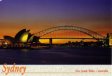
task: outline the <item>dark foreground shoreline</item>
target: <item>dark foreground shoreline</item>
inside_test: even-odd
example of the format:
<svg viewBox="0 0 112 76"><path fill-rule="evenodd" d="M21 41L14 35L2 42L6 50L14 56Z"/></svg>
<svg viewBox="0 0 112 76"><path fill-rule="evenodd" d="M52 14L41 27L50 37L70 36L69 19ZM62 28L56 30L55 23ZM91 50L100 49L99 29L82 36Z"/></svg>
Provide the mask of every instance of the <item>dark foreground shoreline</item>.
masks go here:
<svg viewBox="0 0 112 76"><path fill-rule="evenodd" d="M75 65L110 65L111 63L111 48L75 48L67 47L69 48L55 47L57 48L52 48L36 49L25 49L27 48L21 49L23 48L19 49L18 48L10 49L0 49L0 64L4 64L5 63L10 64L14 64L14 63L22 65L21 64L31 65L35 64L36 65L55 65L53 64L58 65L58 64L61 65L72 65L70 64Z"/></svg>

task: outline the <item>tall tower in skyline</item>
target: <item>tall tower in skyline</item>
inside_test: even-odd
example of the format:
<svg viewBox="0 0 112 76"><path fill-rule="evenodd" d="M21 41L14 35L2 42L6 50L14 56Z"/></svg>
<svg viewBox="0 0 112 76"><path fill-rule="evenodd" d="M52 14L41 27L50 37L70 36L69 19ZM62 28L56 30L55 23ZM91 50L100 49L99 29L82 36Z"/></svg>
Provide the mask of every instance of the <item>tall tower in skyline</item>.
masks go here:
<svg viewBox="0 0 112 76"><path fill-rule="evenodd" d="M109 36L109 44L112 48L112 33L110 33Z"/></svg>

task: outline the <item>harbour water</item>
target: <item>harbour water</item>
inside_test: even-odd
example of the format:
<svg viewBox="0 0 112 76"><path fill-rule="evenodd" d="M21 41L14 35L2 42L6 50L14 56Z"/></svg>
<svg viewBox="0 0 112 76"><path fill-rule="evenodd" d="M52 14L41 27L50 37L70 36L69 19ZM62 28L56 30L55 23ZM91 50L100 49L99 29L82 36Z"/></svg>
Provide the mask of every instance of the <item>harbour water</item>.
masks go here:
<svg viewBox="0 0 112 76"><path fill-rule="evenodd" d="M34 64L38 65L43 64L67 64L67 65L71 64L75 65L79 64L83 65L88 64L96 65L97 64L111 64L111 48L63 48L59 47L57 48L41 49L0 49L0 64L5 64L3 63L10 64L15 64L13 63L20 64L25 64L29 65Z"/></svg>

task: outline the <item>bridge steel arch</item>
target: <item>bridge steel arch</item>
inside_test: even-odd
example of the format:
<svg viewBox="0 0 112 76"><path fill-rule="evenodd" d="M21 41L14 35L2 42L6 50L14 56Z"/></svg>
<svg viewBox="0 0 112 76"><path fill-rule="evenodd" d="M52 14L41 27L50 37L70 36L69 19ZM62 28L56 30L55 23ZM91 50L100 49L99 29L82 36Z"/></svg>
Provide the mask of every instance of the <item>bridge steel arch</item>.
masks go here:
<svg viewBox="0 0 112 76"><path fill-rule="evenodd" d="M85 28L77 26L72 26L66 25L64 26L59 26L53 27L46 29L34 34L35 36L39 36L40 38L45 35L56 31L63 30L72 30L81 32L90 36L95 39L102 38L104 38L104 36L103 36L98 33Z"/></svg>

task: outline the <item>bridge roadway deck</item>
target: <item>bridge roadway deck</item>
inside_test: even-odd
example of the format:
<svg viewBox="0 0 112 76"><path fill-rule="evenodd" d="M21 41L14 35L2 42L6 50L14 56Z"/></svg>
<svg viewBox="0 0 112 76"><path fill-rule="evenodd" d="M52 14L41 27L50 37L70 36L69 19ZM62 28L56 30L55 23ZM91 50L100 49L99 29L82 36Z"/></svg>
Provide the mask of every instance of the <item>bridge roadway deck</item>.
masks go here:
<svg viewBox="0 0 112 76"><path fill-rule="evenodd" d="M41 39L104 39L102 38L38 38Z"/></svg>

